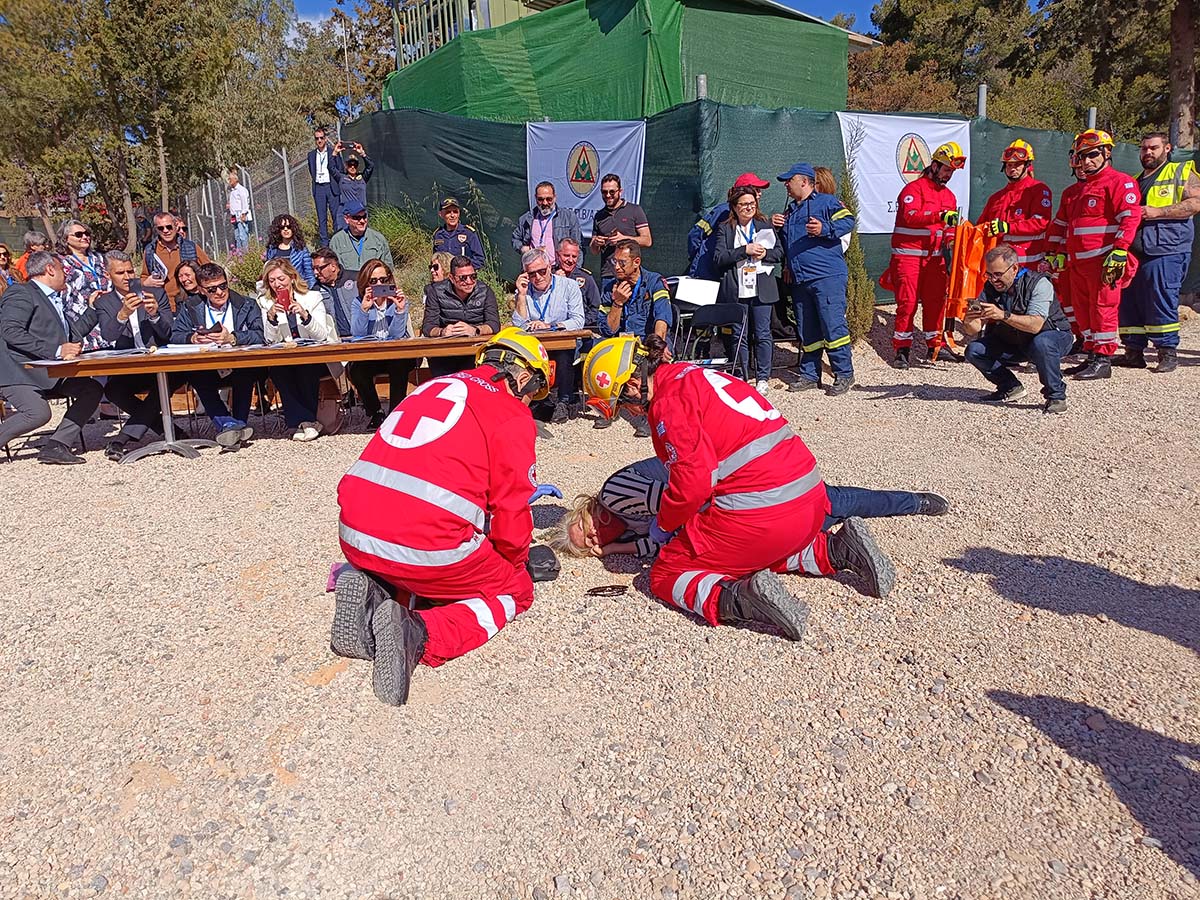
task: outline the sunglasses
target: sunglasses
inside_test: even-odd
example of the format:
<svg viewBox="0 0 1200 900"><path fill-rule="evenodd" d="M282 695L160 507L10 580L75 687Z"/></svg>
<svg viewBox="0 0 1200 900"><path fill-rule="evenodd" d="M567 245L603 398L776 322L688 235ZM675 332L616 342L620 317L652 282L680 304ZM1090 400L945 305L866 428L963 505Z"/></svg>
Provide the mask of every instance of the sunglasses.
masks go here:
<svg viewBox="0 0 1200 900"><path fill-rule="evenodd" d="M454 279L461 282L476 281L478 277L474 272L469 274L465 274L453 276Z"/></svg>
<svg viewBox="0 0 1200 900"><path fill-rule="evenodd" d="M1077 154L1077 159L1095 159L1103 156L1103 150L1095 149L1090 151Z"/></svg>
<svg viewBox="0 0 1200 900"><path fill-rule="evenodd" d="M541 277L546 275L550 271L548 267L543 267L538 269L532 270L527 270L527 274L533 277Z"/></svg>
<svg viewBox="0 0 1200 900"><path fill-rule="evenodd" d="M69 236L77 239L85 237L90 237L91 235L90 231L79 231L75 232L71 232Z"/></svg>
<svg viewBox="0 0 1200 900"><path fill-rule="evenodd" d="M174 230L176 228L175 224L171 224L163 225L155 225L156 230L163 232Z"/></svg>
<svg viewBox="0 0 1200 900"><path fill-rule="evenodd" d="M391 276L385 276L381 277L368 279L368 285L377 285L390 284L393 280Z"/></svg>
<svg viewBox="0 0 1200 900"><path fill-rule="evenodd" d="M282 230L286 229L287 230L292 230L293 226L289 223L280 223L280 229Z"/></svg>
<svg viewBox="0 0 1200 900"><path fill-rule="evenodd" d="M440 272L441 268L440 264L431 264L429 267L429 271L434 272Z"/></svg>
<svg viewBox="0 0 1200 900"><path fill-rule="evenodd" d="M5 259L10 258L10 256L9 252L5 251L0 251L0 258L4 258Z"/></svg>
<svg viewBox="0 0 1200 900"><path fill-rule="evenodd" d="M228 291L228 282L224 282L219 284L202 286L203 291L210 296L217 295Z"/></svg>
<svg viewBox="0 0 1200 900"><path fill-rule="evenodd" d="M620 189L615 189L611 190L601 190L602 196L615 196L620 193Z"/></svg>
<svg viewBox="0 0 1200 900"><path fill-rule="evenodd" d="M360 214L358 215L347 215L346 217L351 220L357 222L362 221L366 221L368 215L364 214Z"/></svg>

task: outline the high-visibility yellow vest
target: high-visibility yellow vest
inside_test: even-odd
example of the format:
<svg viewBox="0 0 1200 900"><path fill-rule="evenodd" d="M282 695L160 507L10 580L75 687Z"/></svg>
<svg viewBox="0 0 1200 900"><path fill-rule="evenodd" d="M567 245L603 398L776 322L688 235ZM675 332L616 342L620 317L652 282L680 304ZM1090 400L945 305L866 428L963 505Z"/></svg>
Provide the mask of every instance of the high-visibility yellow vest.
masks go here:
<svg viewBox="0 0 1200 900"><path fill-rule="evenodd" d="M1194 226L1192 218L1182 219L1156 219L1143 221L1133 248L1139 256L1158 256L1191 251L1194 237ZM1155 173L1151 182L1145 175L1137 180L1143 199L1143 205L1156 208L1165 208L1182 202L1189 179L1197 173L1191 160L1182 162L1167 162Z"/></svg>

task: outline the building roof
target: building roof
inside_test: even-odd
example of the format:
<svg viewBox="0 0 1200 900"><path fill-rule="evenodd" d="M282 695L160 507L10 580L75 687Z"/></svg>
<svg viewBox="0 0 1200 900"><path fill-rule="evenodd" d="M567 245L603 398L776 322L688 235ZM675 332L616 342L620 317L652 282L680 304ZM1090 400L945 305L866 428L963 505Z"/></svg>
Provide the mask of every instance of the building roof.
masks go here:
<svg viewBox="0 0 1200 900"><path fill-rule="evenodd" d="M735 0L735 2L741 2L790 15L803 20L822 25L842 31L848 35L851 53L877 46L881 43L869 37L840 27L829 22L795 8L780 0Z"/></svg>

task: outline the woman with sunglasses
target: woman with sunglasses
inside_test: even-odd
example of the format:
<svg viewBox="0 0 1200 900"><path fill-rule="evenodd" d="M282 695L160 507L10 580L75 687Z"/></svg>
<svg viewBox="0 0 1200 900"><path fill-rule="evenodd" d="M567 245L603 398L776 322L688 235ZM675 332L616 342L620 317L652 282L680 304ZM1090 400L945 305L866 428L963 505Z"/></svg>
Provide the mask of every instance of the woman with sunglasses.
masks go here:
<svg viewBox="0 0 1200 900"><path fill-rule="evenodd" d="M309 285L315 284L312 258L299 222L292 215L280 214L273 220L269 229L266 259L285 258L299 274L302 280Z"/></svg>
<svg viewBox="0 0 1200 900"><path fill-rule="evenodd" d="M310 290L288 260L277 258L268 261L264 266L258 303L263 313L264 335L268 343L285 343L303 340L321 343L335 343L338 338L320 292ZM288 427L294 429L293 440L305 442L316 440L322 429L317 415L321 379L329 371L325 364L274 366L269 369L270 378L282 397L284 417Z"/></svg>
<svg viewBox="0 0 1200 900"><path fill-rule="evenodd" d="M55 250L62 258L67 281L64 311L68 320L74 322L87 312L98 297L110 290L112 285L107 273L102 254L92 251L92 233L89 227L77 219L70 219L61 225L58 230ZM102 340L98 324L83 340L84 351L104 347L109 343Z"/></svg>
<svg viewBox="0 0 1200 900"><path fill-rule="evenodd" d="M452 254L443 251L433 253L429 269L431 284L435 284L448 279L450 263L453 258Z"/></svg>
<svg viewBox="0 0 1200 900"><path fill-rule="evenodd" d="M358 274L356 279L361 302L352 310L352 334L355 339L401 340L410 337L407 299L403 291L396 287L393 270L381 260L368 260ZM367 360L350 363L346 373L368 415L371 430L377 430L386 418L375 385L375 376L386 374L389 380L389 413L406 396L409 376L415 360L406 359Z"/></svg>
<svg viewBox="0 0 1200 900"><path fill-rule="evenodd" d="M0 295L2 295L5 289L10 285L16 283L17 279L17 275L14 268L11 251L7 244L0 243Z"/></svg>

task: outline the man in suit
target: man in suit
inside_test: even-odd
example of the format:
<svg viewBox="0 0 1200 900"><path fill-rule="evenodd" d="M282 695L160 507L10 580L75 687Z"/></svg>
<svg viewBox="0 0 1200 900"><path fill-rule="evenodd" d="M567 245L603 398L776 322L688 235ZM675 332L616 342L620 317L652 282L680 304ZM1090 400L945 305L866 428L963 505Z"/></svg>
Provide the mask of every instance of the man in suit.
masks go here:
<svg viewBox="0 0 1200 900"><path fill-rule="evenodd" d="M256 301L229 290L227 273L219 264L209 263L198 268L197 279L200 289L200 299L185 302L178 307L172 328L171 343L212 344L228 346L244 346L264 343L263 316ZM217 429L216 442L225 449L238 448L253 436L253 429L247 424L253 388L263 371L257 369L235 368L223 376L218 371L210 370L188 373L188 380ZM220 396L219 389L226 386L232 389L232 414Z"/></svg>
<svg viewBox="0 0 1200 900"><path fill-rule="evenodd" d="M173 319L165 292L162 288L145 287L138 293L130 288L135 272L131 257L122 251L111 251L105 255L105 264L113 289L100 296L95 304L102 339L118 350L145 350L170 343ZM127 444L144 439L148 431L158 432L161 409L156 379L149 375L110 376L105 386L106 397L129 414L129 419L104 450L106 458L119 462L125 454ZM183 375L170 375L168 381L172 390L184 382ZM144 400L137 396L146 393Z"/></svg>
<svg viewBox="0 0 1200 900"><path fill-rule="evenodd" d="M314 132L315 148L308 152L308 167L312 181L312 192L316 209L320 245L327 246L330 238L327 216L332 220L334 232L339 228L339 216L340 196L339 177L344 171L340 157L329 147L325 130L318 127Z"/></svg>
<svg viewBox="0 0 1200 900"><path fill-rule="evenodd" d="M0 397L16 411L0 424L0 446L47 423L52 418L48 399L73 399L64 418L40 451L38 461L48 464L79 464L86 461L71 449L81 442L81 430L98 407L103 391L99 382L91 378L55 378L52 370L42 368L26 369L24 363L41 359L73 360L81 354L83 338L97 325L97 313L90 307L73 322L68 321L64 312L66 276L61 259L48 251L37 251L30 255L26 263L29 281L11 286L6 292L0 308Z"/></svg>

